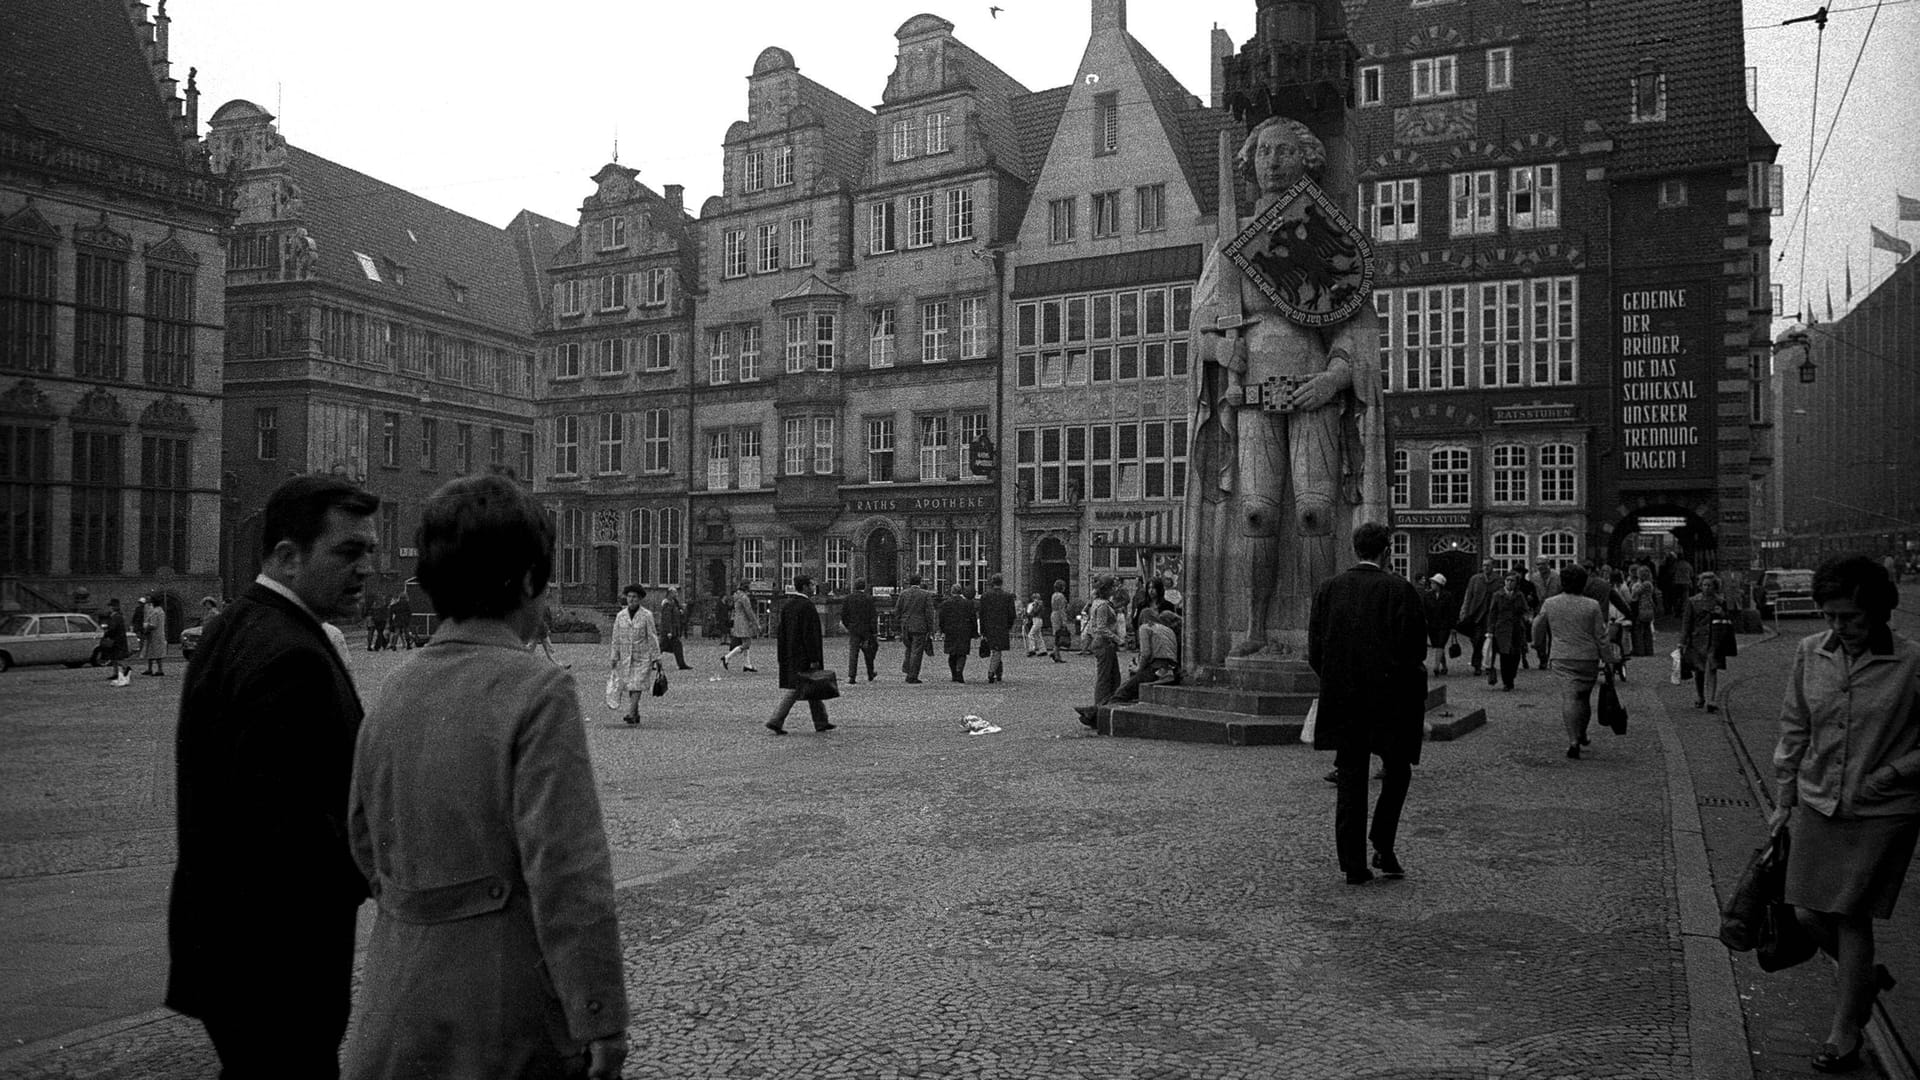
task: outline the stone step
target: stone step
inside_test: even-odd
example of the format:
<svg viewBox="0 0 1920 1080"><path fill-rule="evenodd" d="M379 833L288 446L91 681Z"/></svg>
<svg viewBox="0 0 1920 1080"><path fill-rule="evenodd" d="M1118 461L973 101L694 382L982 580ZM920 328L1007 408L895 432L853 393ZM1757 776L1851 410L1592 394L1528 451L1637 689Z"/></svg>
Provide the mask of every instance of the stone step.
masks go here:
<svg viewBox="0 0 1920 1080"><path fill-rule="evenodd" d="M1241 746L1274 745L1298 742L1303 719L1259 716L1217 710L1142 703L1138 704L1100 707L1097 728L1102 735Z"/></svg>
<svg viewBox="0 0 1920 1080"><path fill-rule="evenodd" d="M1189 685L1167 686L1147 685L1141 687L1141 703L1165 706L1203 709L1265 717L1282 717L1303 718L1316 696L1311 693L1283 692L1239 689L1226 686L1199 686Z"/></svg>

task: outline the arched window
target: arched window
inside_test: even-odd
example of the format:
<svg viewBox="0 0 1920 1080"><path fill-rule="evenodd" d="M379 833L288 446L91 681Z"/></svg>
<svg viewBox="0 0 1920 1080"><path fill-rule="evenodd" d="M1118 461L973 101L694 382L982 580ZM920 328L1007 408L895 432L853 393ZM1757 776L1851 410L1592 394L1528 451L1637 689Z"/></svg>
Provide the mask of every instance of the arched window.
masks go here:
<svg viewBox="0 0 1920 1080"><path fill-rule="evenodd" d="M1471 505L1471 455L1468 449L1457 447L1444 447L1433 450L1430 455L1429 490L1428 506L1435 508L1463 508Z"/></svg>
<svg viewBox="0 0 1920 1080"><path fill-rule="evenodd" d="M1393 453L1393 467L1391 493L1391 507L1396 508L1410 508L1411 487L1410 466L1410 453L1403 449L1395 449Z"/></svg>
<svg viewBox="0 0 1920 1080"><path fill-rule="evenodd" d="M1640 60L1632 81L1632 97L1629 121L1636 123L1665 121L1666 117L1666 90L1665 77L1658 60L1648 56Z"/></svg>

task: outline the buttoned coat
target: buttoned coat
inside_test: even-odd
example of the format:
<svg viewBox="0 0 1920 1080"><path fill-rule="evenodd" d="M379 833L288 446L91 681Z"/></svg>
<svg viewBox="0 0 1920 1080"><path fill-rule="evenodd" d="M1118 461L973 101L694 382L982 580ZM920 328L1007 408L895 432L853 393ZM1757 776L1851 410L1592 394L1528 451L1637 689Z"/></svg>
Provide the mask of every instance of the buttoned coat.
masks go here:
<svg viewBox="0 0 1920 1080"><path fill-rule="evenodd" d="M356 739L364 713L350 675L317 620L292 601L256 582L213 622L185 673L176 739L177 859L168 912L170 965L165 1005L200 1018L257 1015L267 994L274 1014L305 1024L334 1025L344 1034L348 1013L356 912L368 888L352 859L347 841L346 808Z"/></svg>
<svg viewBox="0 0 1920 1080"><path fill-rule="evenodd" d="M776 641L780 688L791 690L799 686L801 673L824 669L823 635L818 611L811 597L790 593L783 600L777 614Z"/></svg>
<svg viewBox="0 0 1920 1080"><path fill-rule="evenodd" d="M971 599L964 596L950 596L939 605L938 620L943 639L945 652L950 655L968 653L972 647L972 640L979 632L978 605Z"/></svg>
<svg viewBox="0 0 1920 1080"><path fill-rule="evenodd" d="M1409 581L1363 562L1320 585L1312 603L1309 627L1309 663L1321 682L1314 743L1315 749L1338 751L1341 766L1364 764L1367 754L1418 763L1424 734L1426 628L1420 593Z"/></svg>
<svg viewBox="0 0 1920 1080"><path fill-rule="evenodd" d="M930 634L934 627L934 601L931 592L917 585L909 585L898 595L898 628L901 633Z"/></svg>
<svg viewBox="0 0 1920 1080"><path fill-rule="evenodd" d="M378 912L366 957L358 1022L346 1049L344 1075L349 1080L400 1077L514 1078L553 1075L591 1041L625 1031L627 1012L610 858L573 677L530 653L505 624L491 620L448 622L390 676L359 740L349 812L353 858L373 886Z"/></svg>
<svg viewBox="0 0 1920 1080"><path fill-rule="evenodd" d="M979 634L986 648L992 651L1005 651L1011 649L1011 638L1019 619L1016 602L1013 595L1001 589L989 588L978 603Z"/></svg>
<svg viewBox="0 0 1920 1080"><path fill-rule="evenodd" d="M859 590L851 593L844 599L840 617L842 625L851 636L861 639L874 638L877 634L877 622L875 602L870 592Z"/></svg>
<svg viewBox="0 0 1920 1080"><path fill-rule="evenodd" d="M1490 600L1487 632L1492 641L1493 652L1509 656L1526 650L1530 635L1530 604L1526 594L1517 589L1508 592L1504 587L1494 592Z"/></svg>

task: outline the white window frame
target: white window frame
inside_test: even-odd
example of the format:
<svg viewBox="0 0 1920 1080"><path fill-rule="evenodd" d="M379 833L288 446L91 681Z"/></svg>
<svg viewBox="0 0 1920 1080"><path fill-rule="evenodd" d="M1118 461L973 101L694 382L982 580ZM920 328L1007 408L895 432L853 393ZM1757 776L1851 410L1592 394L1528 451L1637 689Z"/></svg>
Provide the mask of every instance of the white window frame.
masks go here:
<svg viewBox="0 0 1920 1080"><path fill-rule="evenodd" d="M664 408L646 409L643 414L643 449L642 470L648 473L665 473L671 471L671 410Z"/></svg>
<svg viewBox="0 0 1920 1080"><path fill-rule="evenodd" d="M1384 86L1385 76L1384 67L1380 65L1366 65L1358 68L1356 72L1356 89L1355 96L1358 107L1369 107L1382 105L1384 101Z"/></svg>
<svg viewBox="0 0 1920 1080"><path fill-rule="evenodd" d="M1489 494L1490 506L1525 506L1529 498L1531 453L1527 445L1515 443L1502 443L1489 448L1489 464L1491 471Z"/></svg>
<svg viewBox="0 0 1920 1080"><path fill-rule="evenodd" d="M1454 97L1457 93L1457 57L1453 55L1414 59L1411 64L1410 86L1412 99L1416 102Z"/></svg>
<svg viewBox="0 0 1920 1080"><path fill-rule="evenodd" d="M741 278L747 276L749 267L746 229L726 230L723 235L723 253L722 274L723 278Z"/></svg>
<svg viewBox="0 0 1920 1080"><path fill-rule="evenodd" d="M921 306L921 338L920 359L922 363L935 363L949 358L945 355L951 330L951 304L946 299L924 302Z"/></svg>
<svg viewBox="0 0 1920 1080"><path fill-rule="evenodd" d="M834 417L812 417L813 444L812 467L814 473L824 475L833 473L837 446L835 439L836 435L836 421Z"/></svg>
<svg viewBox="0 0 1920 1080"><path fill-rule="evenodd" d="M851 588L852 540L842 536L828 536L824 543L824 566L825 588L830 594L846 594Z"/></svg>
<svg viewBox="0 0 1920 1080"><path fill-rule="evenodd" d="M780 268L780 226L776 224L764 224L755 227L755 271L759 273L777 272Z"/></svg>
<svg viewBox="0 0 1920 1080"><path fill-rule="evenodd" d="M732 486L732 433L730 429L720 429L707 432L707 470L706 485L708 490L726 490Z"/></svg>
<svg viewBox="0 0 1920 1080"><path fill-rule="evenodd" d="M1556 163L1514 167L1510 169L1507 197L1507 217L1510 227L1515 230L1549 229L1558 227L1559 173Z"/></svg>
<svg viewBox="0 0 1920 1080"><path fill-rule="evenodd" d="M1496 47L1486 50L1486 90L1491 91L1501 91L1513 89L1513 49L1509 47Z"/></svg>
<svg viewBox="0 0 1920 1080"><path fill-rule="evenodd" d="M732 329L717 329L709 332L709 363L708 380L710 385L723 385L733 380Z"/></svg>
<svg viewBox="0 0 1920 1080"><path fill-rule="evenodd" d="M666 371L673 369L673 335L669 332L654 332L645 337L645 371Z"/></svg>
<svg viewBox="0 0 1920 1080"><path fill-rule="evenodd" d="M1658 180L1657 195L1657 207L1664 209L1682 208L1690 204L1687 179L1683 177L1669 177Z"/></svg>
<svg viewBox="0 0 1920 1080"><path fill-rule="evenodd" d="M811 321L807 313L796 313L784 316L782 321L784 333L783 352L785 373L794 374L807 370L812 337Z"/></svg>
<svg viewBox="0 0 1920 1080"><path fill-rule="evenodd" d="M665 305L669 301L671 270L662 266L646 270L645 297L644 304L652 306Z"/></svg>
<svg viewBox="0 0 1920 1080"><path fill-rule="evenodd" d="M1524 281L1506 280L1479 283L1479 313L1480 385L1485 388L1524 386L1528 369L1526 361L1528 351L1524 339L1526 306Z"/></svg>
<svg viewBox="0 0 1920 1080"><path fill-rule="evenodd" d="M745 324L740 329L740 346L738 356L738 378L741 383L756 381L760 378L759 369L762 352L763 333L760 324Z"/></svg>
<svg viewBox="0 0 1920 1080"><path fill-rule="evenodd" d="M583 375L583 353L582 342L561 342L555 346L555 380L579 379Z"/></svg>
<svg viewBox="0 0 1920 1080"><path fill-rule="evenodd" d="M618 412L597 413L596 426L596 475L617 475L623 471L624 453L625 414Z"/></svg>
<svg viewBox="0 0 1920 1080"><path fill-rule="evenodd" d="M626 219L617 215L601 220L601 250L613 250L627 246L626 229Z"/></svg>
<svg viewBox="0 0 1920 1080"><path fill-rule="evenodd" d="M1629 95L1629 123L1647 123L1664 122L1667 118L1667 89L1666 76L1663 71L1637 71L1630 80ZM1652 101L1650 110L1643 108L1642 80L1652 80L1651 95Z"/></svg>
<svg viewBox="0 0 1920 1080"><path fill-rule="evenodd" d="M776 584L782 588L787 588L804 573L804 539L797 537L783 537L778 540L780 577Z"/></svg>
<svg viewBox="0 0 1920 1080"><path fill-rule="evenodd" d="M553 439L554 458L553 462L554 476L579 476L579 415L570 413L561 413L554 416Z"/></svg>
<svg viewBox="0 0 1920 1080"><path fill-rule="evenodd" d="M1404 578L1411 578L1411 535L1404 531L1395 531L1390 534L1387 570Z"/></svg>
<svg viewBox="0 0 1920 1080"><path fill-rule="evenodd" d="M918 477L921 482L940 482L946 480L952 452L951 427L948 416L944 414L926 414L916 418L918 471Z"/></svg>
<svg viewBox="0 0 1920 1080"><path fill-rule="evenodd" d="M1469 448L1461 446L1434 447L1429 453L1428 489L1428 507L1432 509L1459 509L1470 508L1472 504L1472 454Z"/></svg>
<svg viewBox="0 0 1920 1080"><path fill-rule="evenodd" d="M1575 562L1579 559L1578 546L1578 538L1574 532L1566 530L1551 530L1541 534L1538 539L1538 558L1550 561L1557 570Z"/></svg>
<svg viewBox="0 0 1920 1080"><path fill-rule="evenodd" d="M808 461L809 433L808 417L786 417L782 425L782 473L789 476L804 475Z"/></svg>
<svg viewBox="0 0 1920 1080"><path fill-rule="evenodd" d="M837 316L834 312L814 311L812 315L814 369L818 371L833 371L837 366Z"/></svg>
<svg viewBox="0 0 1920 1080"><path fill-rule="evenodd" d="M1489 545L1489 559L1503 578L1506 573L1517 571L1524 575L1531 565L1529 538L1525 532L1513 530L1502 530L1491 533Z"/></svg>
<svg viewBox="0 0 1920 1080"><path fill-rule="evenodd" d="M895 205L889 200L869 204L869 255L876 255L890 253L896 250L894 234L895 220Z"/></svg>
<svg viewBox="0 0 1920 1080"><path fill-rule="evenodd" d="M738 488L751 490L763 487L762 450L762 431L756 427L735 429L734 443Z"/></svg>
<svg viewBox="0 0 1920 1080"><path fill-rule="evenodd" d="M1397 447L1393 452L1393 457L1390 496L1391 507L1397 509L1407 509L1411 507L1411 456L1409 450Z"/></svg>
<svg viewBox="0 0 1920 1080"><path fill-rule="evenodd" d="M1579 488L1579 449L1574 443L1551 443L1540 446L1538 456L1540 505L1561 506L1578 506Z"/></svg>
<svg viewBox="0 0 1920 1080"><path fill-rule="evenodd" d="M1120 207L1118 190L1093 192L1090 197L1090 235L1095 238L1105 238L1120 235Z"/></svg>
<svg viewBox="0 0 1920 1080"><path fill-rule="evenodd" d="M974 217L972 192L968 187L948 189L945 196L946 210L946 240L950 243L971 240L974 235Z"/></svg>
<svg viewBox="0 0 1920 1080"><path fill-rule="evenodd" d="M1073 196L1048 200L1049 244L1063 244L1075 242L1076 237L1077 198Z"/></svg>
<svg viewBox="0 0 1920 1080"><path fill-rule="evenodd" d="M1156 183L1135 186L1136 231L1142 233L1163 231L1166 227L1166 183Z"/></svg>
<svg viewBox="0 0 1920 1080"><path fill-rule="evenodd" d="M946 112L933 112L926 115L924 122L924 153L929 154L945 153L950 150L947 131L949 118Z"/></svg>
<svg viewBox="0 0 1920 1080"><path fill-rule="evenodd" d="M891 128L891 160L896 162L908 160L916 156L918 125L914 119L904 118L893 121Z"/></svg>
<svg viewBox="0 0 1920 1080"><path fill-rule="evenodd" d="M788 257L790 265L796 267L812 265L814 261L813 254L813 219L808 216L789 220L788 226Z"/></svg>
<svg viewBox="0 0 1920 1080"><path fill-rule="evenodd" d="M897 310L891 305L871 307L868 312L870 330L869 337L869 367L882 368L892 367L896 361L897 339Z"/></svg>
<svg viewBox="0 0 1920 1080"><path fill-rule="evenodd" d="M764 552L762 539L757 537L744 537L739 540L742 575L747 581L764 581Z"/></svg>
<svg viewBox="0 0 1920 1080"><path fill-rule="evenodd" d="M923 193L908 196L906 202L907 226L906 245L909 250L933 246L935 239L934 216L934 198L932 194Z"/></svg>
<svg viewBox="0 0 1920 1080"><path fill-rule="evenodd" d="M1496 233L1498 229L1497 174L1493 169L1450 174L1451 235L1458 236Z"/></svg>
<svg viewBox="0 0 1920 1080"><path fill-rule="evenodd" d="M865 422L865 438L867 461L867 483L892 483L895 479L897 445L894 417L869 417ZM875 467L884 461L884 468Z"/></svg>
<svg viewBox="0 0 1920 1080"><path fill-rule="evenodd" d="M1421 181L1417 178L1375 182L1371 211L1374 239L1384 242L1418 240L1420 224L1420 193Z"/></svg>
<svg viewBox="0 0 1920 1080"><path fill-rule="evenodd" d="M989 334L986 299L982 297L967 297L959 300L959 326L960 354L963 359L974 359L988 355Z"/></svg>
<svg viewBox="0 0 1920 1080"><path fill-rule="evenodd" d="M790 146L783 146L773 149L772 187L791 186L794 182L794 148Z"/></svg>
<svg viewBox="0 0 1920 1080"><path fill-rule="evenodd" d="M765 186L764 159L761 151L747 151L743 157L742 188L744 192L757 192L763 190Z"/></svg>

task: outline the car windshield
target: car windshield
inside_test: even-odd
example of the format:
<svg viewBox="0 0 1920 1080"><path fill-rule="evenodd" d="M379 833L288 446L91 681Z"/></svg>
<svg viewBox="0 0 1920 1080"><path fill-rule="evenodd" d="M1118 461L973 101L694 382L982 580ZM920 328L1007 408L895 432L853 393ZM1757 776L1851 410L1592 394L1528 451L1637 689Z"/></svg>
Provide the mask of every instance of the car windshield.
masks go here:
<svg viewBox="0 0 1920 1080"><path fill-rule="evenodd" d="M1770 584L1777 590L1795 592L1812 592L1813 572L1809 570L1783 570L1770 572L1768 576Z"/></svg>
<svg viewBox="0 0 1920 1080"><path fill-rule="evenodd" d="M29 618L25 616L11 616L0 622L0 635L20 635L27 632L30 622Z"/></svg>

